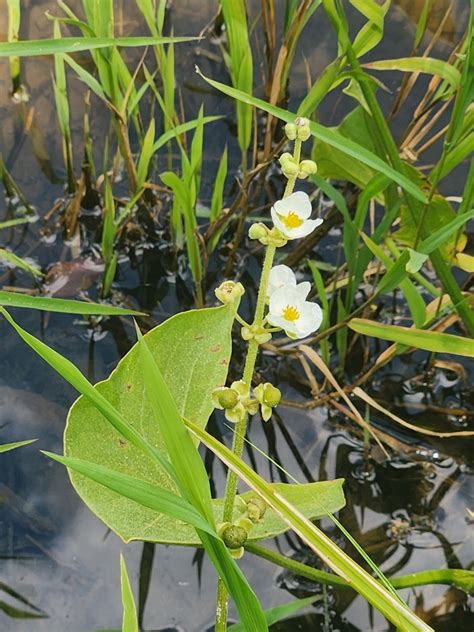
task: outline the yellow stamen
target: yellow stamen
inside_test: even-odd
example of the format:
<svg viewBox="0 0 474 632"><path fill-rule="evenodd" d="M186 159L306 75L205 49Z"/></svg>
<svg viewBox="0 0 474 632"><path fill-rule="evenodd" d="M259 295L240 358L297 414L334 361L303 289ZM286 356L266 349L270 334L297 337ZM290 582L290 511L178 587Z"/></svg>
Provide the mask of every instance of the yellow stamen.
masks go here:
<svg viewBox="0 0 474 632"><path fill-rule="evenodd" d="M283 309L283 310L282 314L284 319L288 321L293 322L299 319L300 315L299 311L294 306L288 305Z"/></svg>
<svg viewBox="0 0 474 632"><path fill-rule="evenodd" d="M299 227L303 224L303 220L300 218L298 214L292 211L291 211L285 216L280 216L281 219L285 226L290 229Z"/></svg>

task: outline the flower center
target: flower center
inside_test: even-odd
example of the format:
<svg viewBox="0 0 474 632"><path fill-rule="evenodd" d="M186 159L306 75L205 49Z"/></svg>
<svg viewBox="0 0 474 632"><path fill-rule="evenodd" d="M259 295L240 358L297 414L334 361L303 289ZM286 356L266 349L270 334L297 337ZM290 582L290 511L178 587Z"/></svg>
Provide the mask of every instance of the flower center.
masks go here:
<svg viewBox="0 0 474 632"><path fill-rule="evenodd" d="M284 319L290 322L293 322L299 319L300 315L300 314L297 308L293 306L289 305L287 305L283 310L282 314Z"/></svg>
<svg viewBox="0 0 474 632"><path fill-rule="evenodd" d="M281 216L282 222L285 224L286 228L293 229L291 228L296 228L302 225L304 221L300 218L298 214L293 211L291 211L285 216Z"/></svg>

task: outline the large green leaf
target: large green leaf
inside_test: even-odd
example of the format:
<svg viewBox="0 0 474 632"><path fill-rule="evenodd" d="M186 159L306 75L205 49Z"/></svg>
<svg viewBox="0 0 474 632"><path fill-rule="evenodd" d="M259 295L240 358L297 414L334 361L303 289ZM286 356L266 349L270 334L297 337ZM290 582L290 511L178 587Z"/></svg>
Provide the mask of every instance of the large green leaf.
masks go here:
<svg viewBox="0 0 474 632"><path fill-rule="evenodd" d="M174 316L148 333L145 338L181 414L204 428L212 411L211 391L225 382L231 349L232 308L222 307L191 311ZM89 399L80 397L73 405L69 413L65 436L65 454L110 468L176 492L176 485L156 461L143 455L142 451L124 439L106 420ZM93 387L109 401L141 436L167 459L167 450L146 393L138 346L136 344L121 361L108 379ZM80 496L99 517L125 540L136 539L159 540L160 530L168 519L151 510L139 508L132 502L80 475L71 473L72 482Z"/></svg>
<svg viewBox="0 0 474 632"><path fill-rule="evenodd" d="M449 261L454 250L463 250L466 243L466 237L464 233L458 236L450 229L453 225L460 228L457 223L457 216L450 204L443 196L435 194L427 210L422 219L421 215L414 218L409 210L406 206L402 206L400 220L400 229L393 234L396 240L405 245L422 252L426 252L424 243L417 249L416 242L419 235L419 222L423 220L423 224L429 237L424 240L429 243L434 235L438 236L445 230L445 239L436 239L434 243L443 255L445 259ZM430 253L433 249L432 246L428 250Z"/></svg>
<svg viewBox="0 0 474 632"><path fill-rule="evenodd" d="M376 173L375 170L355 157L347 155L345 151L337 148L320 139L316 138L314 142L312 156L318 166L318 175L326 179L342 180L351 182L363 189L372 179ZM339 125L330 129L339 134L344 138L354 141L375 154L375 150L372 137L366 125L363 110L359 105L347 115Z"/></svg>

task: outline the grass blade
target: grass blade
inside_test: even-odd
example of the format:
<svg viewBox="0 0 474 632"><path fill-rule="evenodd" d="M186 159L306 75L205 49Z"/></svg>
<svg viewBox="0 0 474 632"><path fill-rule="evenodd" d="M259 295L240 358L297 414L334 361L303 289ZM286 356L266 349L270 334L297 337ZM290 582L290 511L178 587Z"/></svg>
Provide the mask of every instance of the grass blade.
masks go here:
<svg viewBox="0 0 474 632"><path fill-rule="evenodd" d="M158 462L165 470L171 478L175 480L175 473L168 461L130 425L124 417L93 386L72 362L29 333L16 323L10 315L4 308L0 306L0 311L22 339L29 346L60 375L93 404L122 436Z"/></svg>
<svg viewBox="0 0 474 632"><path fill-rule="evenodd" d="M187 501L180 496L162 487L134 477L82 459L57 455L43 450L45 455L74 471L143 506L181 521L214 535L215 531L203 518L201 514Z"/></svg>
<svg viewBox="0 0 474 632"><path fill-rule="evenodd" d="M412 182L404 175L393 168L374 154L355 142L318 123L311 121L310 128L313 136L330 145L381 173L400 185L405 191L421 202L427 202L426 197L419 187ZM268 103L251 95L209 78L204 75L197 69L198 74L207 82L215 88L233 98L257 107L286 122L294 122L296 115L283 109Z"/></svg>
<svg viewBox="0 0 474 632"><path fill-rule="evenodd" d="M145 339L137 328L142 370L145 381L147 395L156 415L171 461L176 472L178 485L181 492L211 525L215 525L208 476L201 458L188 430L182 420L178 410ZM212 537L198 530L203 545L234 600L245 629L258 631L267 629L264 614L256 597L231 557L222 540Z"/></svg>
<svg viewBox="0 0 474 632"><path fill-rule="evenodd" d="M365 64L364 67L376 70L396 70L406 72L415 72L436 75L446 80L451 86L455 90L459 87L461 78L461 73L453 66L447 62L441 60L428 57L411 57L386 60L381 60Z"/></svg>
<svg viewBox="0 0 474 632"><path fill-rule="evenodd" d="M14 253L4 248L0 248L0 260L6 261L7 263L11 265L22 269L36 277L42 278L45 275L38 268L30 264L26 261Z"/></svg>
<svg viewBox="0 0 474 632"><path fill-rule="evenodd" d="M121 308L110 305L74 300L31 296L10 291L0 290L0 306L10 307L14 307L69 314L88 315L120 316L131 315L143 315L143 313L135 310Z"/></svg>
<svg viewBox="0 0 474 632"><path fill-rule="evenodd" d="M301 599L297 599L268 609L264 611L267 623L269 626L285 619L291 615L319 600L323 598L317 594L309 597ZM228 632L247 632L241 623L236 624L232 625L228 628Z"/></svg>
<svg viewBox="0 0 474 632"><path fill-rule="evenodd" d="M0 453L4 453L11 450L30 444L38 440L36 439L32 439L34 440L24 440L22 441L5 444L0 445Z"/></svg>
<svg viewBox="0 0 474 632"><path fill-rule="evenodd" d="M327 536L311 522L302 516L299 511L277 493L271 490L267 482L263 479L229 449L194 423L184 419L186 425L195 435L199 440L211 450L289 524L302 540L316 552L332 570L351 583L353 587L396 626L406 632L433 632L431 627L420 619L404 604L382 586L376 580L357 564Z"/></svg>
<svg viewBox="0 0 474 632"><path fill-rule="evenodd" d="M199 38L191 37L125 37L121 38L79 37L67 37L59 40L55 39L29 40L5 43L0 43L0 57L8 57L14 55L20 57L28 57L42 55L50 55L60 53L72 53L93 50L115 46L122 47L133 47L172 43L177 43L193 41Z"/></svg>
<svg viewBox="0 0 474 632"><path fill-rule="evenodd" d="M123 554L121 552L120 559L121 585L121 592L123 612L122 632L139 632L136 606Z"/></svg>
<svg viewBox="0 0 474 632"><path fill-rule="evenodd" d="M364 319L355 318L350 321L348 326L355 331L361 334L393 342L400 343L404 345L433 352L453 354L468 357L474 357L474 340L450 334L413 328L408 329L403 327L383 324Z"/></svg>

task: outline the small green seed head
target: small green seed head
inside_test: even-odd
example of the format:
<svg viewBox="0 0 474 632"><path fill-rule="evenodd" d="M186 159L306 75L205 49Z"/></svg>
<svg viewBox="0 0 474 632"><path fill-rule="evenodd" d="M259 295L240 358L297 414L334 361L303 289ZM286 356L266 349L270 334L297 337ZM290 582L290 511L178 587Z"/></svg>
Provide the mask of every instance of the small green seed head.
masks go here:
<svg viewBox="0 0 474 632"><path fill-rule="evenodd" d="M229 549L234 550L239 549L244 546L248 538L248 534L245 528L241 526L235 525L230 525L225 528L222 534L222 538L225 544Z"/></svg>

